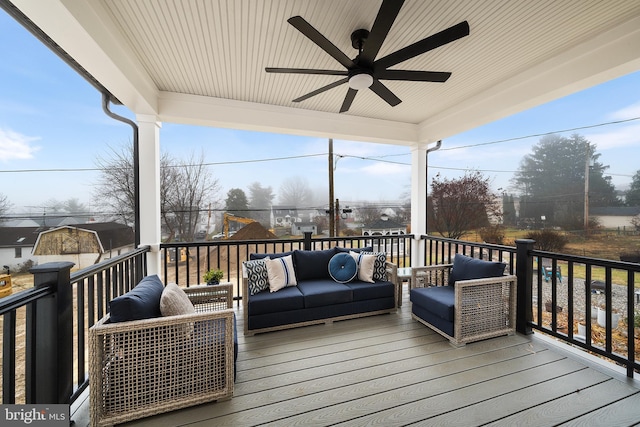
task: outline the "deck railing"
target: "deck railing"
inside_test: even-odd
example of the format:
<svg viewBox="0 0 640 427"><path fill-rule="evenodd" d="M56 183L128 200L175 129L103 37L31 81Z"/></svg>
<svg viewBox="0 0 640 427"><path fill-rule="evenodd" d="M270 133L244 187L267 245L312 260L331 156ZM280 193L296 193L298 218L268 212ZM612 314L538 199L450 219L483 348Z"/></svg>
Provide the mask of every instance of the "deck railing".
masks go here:
<svg viewBox="0 0 640 427"><path fill-rule="evenodd" d="M218 240L202 242L161 243L162 274L167 283L174 282L182 286L188 287L202 283L202 277L208 269L221 269L224 273L224 280L235 284L234 299L239 302L241 295L242 262L248 260L251 253L271 253L292 251L297 249L316 250L325 249L335 246L340 246L351 248L372 247L375 252L386 252L388 260L395 263L399 266L410 266L413 235L399 235L313 238L311 238L311 233L306 233L303 237L295 239L239 240Z"/></svg>
<svg viewBox="0 0 640 427"><path fill-rule="evenodd" d="M71 274L72 263L50 263L33 268L34 288L20 292L0 300L0 313L3 325L2 382L2 403L72 403L87 386L87 329L108 312L108 301L132 289L147 273L146 254L150 247L145 247ZM420 236L425 254L423 262L428 265L451 261L457 252L478 258L503 261L518 277L517 331L526 334L539 330L567 343L606 358L625 367L629 377L640 371L640 365L636 359L635 326L637 315L635 311L636 284L640 276L640 264L596 259L534 250L532 240L518 240L515 247L469 242L429 236ZM225 279L236 283L235 299L241 300L242 263L251 253L282 252L298 249L315 250L337 246L359 248L372 245L375 252L385 252L389 260L403 267L411 266L413 235L341 237L313 239L307 234L304 238L242 241L226 240L207 242L161 244L163 279L187 286L198 284L207 268L221 268L225 273ZM604 327L591 320L591 307L600 304ZM586 320L584 335L573 329L577 320ZM614 323L618 315L622 317L617 328ZM551 307L550 313L544 310L547 301Z"/></svg>
<svg viewBox="0 0 640 427"><path fill-rule="evenodd" d="M2 404L72 403L88 385L87 346L87 330L108 311L108 303L111 299L124 293L136 285L147 273L146 253L150 247L144 247L71 274L73 263L63 262L42 264L30 270L34 277L34 287L0 299L0 314L2 318Z"/></svg>

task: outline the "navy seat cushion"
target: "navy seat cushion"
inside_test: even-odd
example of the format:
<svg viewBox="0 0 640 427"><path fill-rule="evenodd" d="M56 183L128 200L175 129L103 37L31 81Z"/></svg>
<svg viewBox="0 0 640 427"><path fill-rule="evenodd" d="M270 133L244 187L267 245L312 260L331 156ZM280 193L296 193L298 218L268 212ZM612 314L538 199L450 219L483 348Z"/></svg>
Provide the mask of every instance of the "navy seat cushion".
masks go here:
<svg viewBox="0 0 640 427"><path fill-rule="evenodd" d="M449 276L449 285L453 285L456 281L476 279L502 276L506 267L505 263L482 260L465 256L466 255L456 254L454 258L452 270Z"/></svg>
<svg viewBox="0 0 640 427"><path fill-rule="evenodd" d="M298 287L304 298L304 304L305 308L328 306L336 304L347 303L353 301L352 290L344 284L337 283L329 279L321 279L319 280L309 280L298 283Z"/></svg>
<svg viewBox="0 0 640 427"><path fill-rule="evenodd" d="M346 283L354 279L357 274L357 264L354 258L350 254L343 252L332 255L329 264L329 273L332 279L339 283Z"/></svg>
<svg viewBox="0 0 640 427"><path fill-rule="evenodd" d="M415 305L419 306L443 319L447 321L453 322L454 318L454 312L455 290L453 286L436 286L438 287L420 288L415 288L410 290L410 301Z"/></svg>
<svg viewBox="0 0 640 427"><path fill-rule="evenodd" d="M281 312L300 309L304 308L304 301L303 296L297 286L289 286L272 293L268 289L251 296L248 301L248 309L251 316L269 313Z"/></svg>
<svg viewBox="0 0 640 427"><path fill-rule="evenodd" d="M164 287L163 283L157 275L152 275L144 278L130 291L110 301L110 322L113 323L153 318L161 316L160 307L160 301Z"/></svg>
<svg viewBox="0 0 640 427"><path fill-rule="evenodd" d="M267 257L271 259L279 258L294 254L292 250L287 252L275 253L252 253L249 255L249 259L252 260L263 259ZM295 259L294 261L294 267L295 265Z"/></svg>
<svg viewBox="0 0 640 427"><path fill-rule="evenodd" d="M303 250L294 250L293 254L294 266L297 280L300 281L314 279L331 279L328 270L329 262L336 252L335 248L324 250L313 250L309 251Z"/></svg>
<svg viewBox="0 0 640 427"><path fill-rule="evenodd" d="M353 301L361 301L381 298L394 297L395 293L394 284L387 281L376 281L375 283L365 282L358 280L354 280L345 284L347 286L353 291Z"/></svg>

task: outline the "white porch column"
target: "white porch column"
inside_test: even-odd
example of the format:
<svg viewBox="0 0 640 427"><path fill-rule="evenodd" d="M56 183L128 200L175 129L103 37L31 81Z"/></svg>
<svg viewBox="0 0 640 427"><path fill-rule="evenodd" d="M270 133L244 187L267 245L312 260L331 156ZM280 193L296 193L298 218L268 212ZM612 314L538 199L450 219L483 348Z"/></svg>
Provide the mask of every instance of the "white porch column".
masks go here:
<svg viewBox="0 0 640 427"><path fill-rule="evenodd" d="M423 266L424 252L424 245L420 243L419 235L426 234L426 214L427 186L427 179L426 175L427 169L427 160L426 156L427 150L427 143L421 143L417 146L411 148L412 157L411 178L411 233L417 236L412 242L412 253L411 266Z"/></svg>
<svg viewBox="0 0 640 427"><path fill-rule="evenodd" d="M161 259L160 255L161 231L160 196L160 163L159 132L161 124L155 115L140 115L136 116L139 129L139 162L140 186L139 190L140 202L140 245L150 245L151 251L147 257L148 275L156 274L161 275Z"/></svg>

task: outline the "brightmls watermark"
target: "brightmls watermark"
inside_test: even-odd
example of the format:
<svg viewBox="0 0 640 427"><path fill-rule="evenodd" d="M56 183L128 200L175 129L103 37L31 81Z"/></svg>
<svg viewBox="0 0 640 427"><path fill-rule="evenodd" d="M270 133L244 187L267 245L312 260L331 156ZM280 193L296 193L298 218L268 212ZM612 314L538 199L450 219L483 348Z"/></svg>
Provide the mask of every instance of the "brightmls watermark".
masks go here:
<svg viewBox="0 0 640 427"><path fill-rule="evenodd" d="M49 405L43 404L29 404L25 405L0 405L0 425L5 426L22 426L26 425L35 426L60 427L68 427L70 422L69 419L69 405L61 404L53 404Z"/></svg>

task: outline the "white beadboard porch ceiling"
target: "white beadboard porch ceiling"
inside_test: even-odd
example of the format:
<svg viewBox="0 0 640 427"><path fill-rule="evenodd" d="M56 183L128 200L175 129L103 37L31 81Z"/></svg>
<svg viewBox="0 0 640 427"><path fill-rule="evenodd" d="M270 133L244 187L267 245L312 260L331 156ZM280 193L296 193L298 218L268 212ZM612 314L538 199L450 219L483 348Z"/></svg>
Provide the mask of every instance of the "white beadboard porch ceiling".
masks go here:
<svg viewBox="0 0 640 427"><path fill-rule="evenodd" d="M289 17L300 15L351 58L357 53L351 46L350 33L359 28L370 29L382 1L378 0L90 0L83 2L68 0L48 0L52 7L35 0L14 0L15 4L119 99L137 114L157 114L162 120L318 135L323 133L363 140L385 140L408 145L418 142L430 142L636 70L640 69L640 0L406 0L377 57L381 57L465 20L470 24L470 35L392 67L397 69L447 71L454 73L446 83L384 81L403 102L393 108L369 90L359 91L348 113L337 113L348 89L346 84L296 104L291 100L342 78L338 76L267 74L264 67L314 68L343 70L342 66L286 22ZM374 134L384 128L397 132L397 137Z"/></svg>

